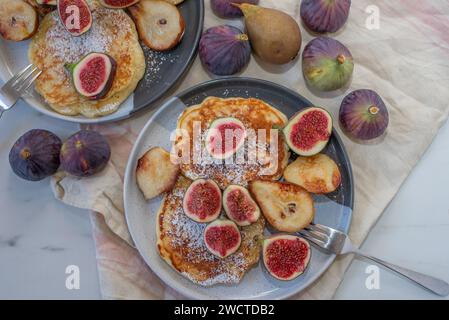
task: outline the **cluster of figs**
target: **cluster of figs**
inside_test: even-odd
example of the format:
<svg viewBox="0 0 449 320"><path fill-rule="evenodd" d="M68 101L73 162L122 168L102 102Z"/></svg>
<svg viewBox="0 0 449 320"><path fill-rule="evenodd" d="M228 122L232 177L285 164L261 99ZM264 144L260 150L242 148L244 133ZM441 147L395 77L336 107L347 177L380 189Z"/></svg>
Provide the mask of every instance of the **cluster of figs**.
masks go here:
<svg viewBox="0 0 449 320"><path fill-rule="evenodd" d="M300 26L290 15L278 10L258 6L258 0L211 0L211 9L221 18L234 18L245 16L246 33L235 27L227 25L212 27L205 31L200 41L200 58L204 66L211 73L222 77L239 73L249 64L252 50L264 62L275 64L287 64L299 55L302 39ZM302 52L302 68L305 81L313 92L330 92L348 89L354 70L354 59L349 49L339 41L326 35L341 31L348 19L352 0L301 0L300 14L304 27L317 37L308 43ZM362 89L350 93L344 98L340 108L339 116L340 124L344 132L355 141L363 141L375 139L384 135L389 123L389 114L386 106L381 97L374 90Z"/></svg>
<svg viewBox="0 0 449 320"><path fill-rule="evenodd" d="M110 158L111 152L109 144L104 136L95 131L89 130L82 130L72 135L63 143L59 137L50 131L41 129L34 129L25 133L15 142L10 151L9 156L10 165L14 173L23 179L30 181L39 181L56 173L59 168L71 175L78 177L87 177L95 174L103 170Z"/></svg>

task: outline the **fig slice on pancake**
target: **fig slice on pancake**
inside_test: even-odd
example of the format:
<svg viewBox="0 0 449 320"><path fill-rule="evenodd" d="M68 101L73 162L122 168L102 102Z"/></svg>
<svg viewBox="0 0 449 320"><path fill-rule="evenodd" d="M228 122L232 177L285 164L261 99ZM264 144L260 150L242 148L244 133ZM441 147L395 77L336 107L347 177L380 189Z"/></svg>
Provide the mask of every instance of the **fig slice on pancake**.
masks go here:
<svg viewBox="0 0 449 320"><path fill-rule="evenodd" d="M75 64L67 64L66 67L70 72L72 76L74 86L79 94L91 100L98 100L104 98L111 88L116 72L116 61L107 54L94 52L87 55Z"/></svg>
<svg viewBox="0 0 449 320"><path fill-rule="evenodd" d="M232 156L245 144L246 132L244 124L239 120L232 117L227 118L220 118L213 121L208 129L205 141L206 145L206 149L211 156L216 159L226 159Z"/></svg>
<svg viewBox="0 0 449 320"><path fill-rule="evenodd" d="M283 131L288 145L292 151L301 156L312 156L322 151L326 146L330 138L332 132L333 120L329 113L324 109L315 107L311 107L301 111L291 118L289 122Z"/></svg>
<svg viewBox="0 0 449 320"><path fill-rule="evenodd" d="M92 14L88 5L85 0L58 0L57 4L57 8L61 22L69 33L74 36L79 36L89 31L92 25Z"/></svg>
<svg viewBox="0 0 449 320"><path fill-rule="evenodd" d="M199 223L207 223L216 220L220 214L222 206L222 196L221 191L217 184L212 180L198 179L191 184L184 195L183 206L184 213L193 220Z"/></svg>
<svg viewBox="0 0 449 320"><path fill-rule="evenodd" d="M213 222L207 226L204 232L204 241L208 250L213 254L221 258L225 258L236 252L239 248L241 244L241 235L239 230L236 224L230 220L220 219Z"/></svg>
<svg viewBox="0 0 449 320"><path fill-rule="evenodd" d="M226 213L229 218L234 221L237 225L242 226L248 226L257 221L260 217L260 210L257 204L253 199L246 188L236 185L229 185L225 190L223 194L223 206Z"/></svg>
<svg viewBox="0 0 449 320"><path fill-rule="evenodd" d="M264 264L268 272L274 277L280 280L285 281L293 280L303 273L307 267L310 260L311 251L309 243L305 239L291 235L281 235L283 234L273 236L264 240L263 247L263 258Z"/></svg>

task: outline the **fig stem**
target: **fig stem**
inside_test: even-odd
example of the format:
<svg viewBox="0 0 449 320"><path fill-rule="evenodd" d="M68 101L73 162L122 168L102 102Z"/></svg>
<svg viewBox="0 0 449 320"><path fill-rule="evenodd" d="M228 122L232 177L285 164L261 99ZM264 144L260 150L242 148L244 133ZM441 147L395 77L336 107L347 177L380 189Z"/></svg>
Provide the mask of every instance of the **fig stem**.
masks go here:
<svg viewBox="0 0 449 320"><path fill-rule="evenodd" d="M25 160L29 159L31 157L31 153L28 149L24 148L26 149L22 149L20 153L20 157Z"/></svg>
<svg viewBox="0 0 449 320"><path fill-rule="evenodd" d="M247 35L245 34L238 34L240 35L236 35L236 39L240 41L248 41L249 39Z"/></svg>
<svg viewBox="0 0 449 320"><path fill-rule="evenodd" d="M379 114L377 113L380 111L378 107L374 105L373 105L369 107L369 112L373 115Z"/></svg>
<svg viewBox="0 0 449 320"><path fill-rule="evenodd" d="M346 60L345 56L341 54L337 56L337 60L340 64L344 64Z"/></svg>

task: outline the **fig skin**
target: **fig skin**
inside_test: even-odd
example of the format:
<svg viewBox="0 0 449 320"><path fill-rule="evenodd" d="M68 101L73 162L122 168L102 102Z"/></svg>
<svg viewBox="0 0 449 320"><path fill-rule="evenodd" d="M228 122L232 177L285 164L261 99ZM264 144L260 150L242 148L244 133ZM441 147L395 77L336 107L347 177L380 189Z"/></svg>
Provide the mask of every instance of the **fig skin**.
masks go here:
<svg viewBox="0 0 449 320"><path fill-rule="evenodd" d="M60 155L60 160L62 169L73 176L82 177L86 177L91 176L103 170L110 159L111 151L109 144L104 136L97 132L89 130L81 130L70 137L63 143Z"/></svg>
<svg viewBox="0 0 449 320"><path fill-rule="evenodd" d="M325 92L334 91L342 88L348 85L352 77L354 66L353 57L349 50L340 42L328 37L319 37L309 42L306 46L303 52L302 59L303 74L306 81L312 88Z"/></svg>
<svg viewBox="0 0 449 320"><path fill-rule="evenodd" d="M246 67L250 61L251 53L251 46L247 35L237 28L232 26L215 26L205 31L201 38L199 46L199 53L202 63L208 71L213 74L223 76L236 74Z"/></svg>
<svg viewBox="0 0 449 320"><path fill-rule="evenodd" d="M115 9L121 9L129 7L139 2L141 0L100 0L100 4L105 7Z"/></svg>
<svg viewBox="0 0 449 320"><path fill-rule="evenodd" d="M56 173L60 165L60 161L59 157L62 144L61 139L51 132L46 130L34 129L27 132L18 139L13 146L9 154L9 161L12 169L16 175L23 179L31 181L38 181L43 179Z"/></svg>
<svg viewBox="0 0 449 320"><path fill-rule="evenodd" d="M300 28L297 22L289 15L281 11L243 3L237 6L241 9L245 17L245 22L250 41L254 51L263 61L274 64L282 65L290 62L296 58L300 50L302 41L302 37Z"/></svg>
<svg viewBox="0 0 449 320"><path fill-rule="evenodd" d="M311 31L318 33L334 33L341 29L348 19L351 5L351 0L303 0L300 9L300 14L304 24Z"/></svg>
<svg viewBox="0 0 449 320"><path fill-rule="evenodd" d="M257 5L259 2L259 0L210 0L211 6L212 11L218 16L222 18L238 18L243 16L243 14L241 10L233 5L233 3L237 4L246 3Z"/></svg>
<svg viewBox="0 0 449 320"><path fill-rule="evenodd" d="M364 89L360 89L352 92L345 97L342 102L339 113L339 118L341 126L344 132L353 139L365 141L375 139L383 135L385 132L389 124L389 113L387 108L381 97L374 90Z"/></svg>

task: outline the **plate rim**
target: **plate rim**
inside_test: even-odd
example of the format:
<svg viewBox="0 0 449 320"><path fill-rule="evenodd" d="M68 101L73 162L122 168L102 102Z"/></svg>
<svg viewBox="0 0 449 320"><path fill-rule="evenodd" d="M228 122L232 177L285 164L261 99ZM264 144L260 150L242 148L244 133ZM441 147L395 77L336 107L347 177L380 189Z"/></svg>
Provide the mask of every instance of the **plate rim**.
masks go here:
<svg viewBox="0 0 449 320"><path fill-rule="evenodd" d="M52 118L74 123L83 124L90 124L111 123L130 118L136 113L146 109L155 108L158 101L164 98L184 77L195 61L198 53L199 45L199 41L204 29L205 9L204 0L199 0L199 27L195 34L193 51L191 50L186 63L179 71L176 75L176 80L171 83L166 89L153 97L147 102L136 106L127 114L115 117L113 116L117 111L109 115L93 118L63 115L49 109L43 107L38 106L35 102L36 99L27 95L21 98L28 106L37 111ZM10 77L13 76L9 66L1 59L1 63L5 68ZM134 91L133 91L128 98L134 94ZM2 40L3 41L7 43L7 41Z"/></svg>
<svg viewBox="0 0 449 320"><path fill-rule="evenodd" d="M182 97L193 91L223 82L251 82L255 84L262 84L266 86L274 87L277 90L285 91L295 96L299 96L313 106L313 104L299 93L282 85L269 81L261 79L249 77L222 77L224 78L215 79L200 83L186 89L167 99L153 115L149 118L140 132L134 144L127 162L124 179L124 190L123 195L125 214L125 218L131 237L134 241L134 231L130 228L129 205L128 195L134 171L134 165L137 160L138 154L138 150L143 142L145 134L158 116L170 105L173 100L180 99L182 102ZM158 277L163 282L172 289L190 299L211 299L211 297L198 293L194 294L192 291L179 289L177 286L177 281L170 277L163 271L153 267L150 260L142 253L145 252L138 243L134 243L135 247L147 265ZM348 154L341 138L334 126L332 132L338 143L342 151L343 158L348 168L348 176L350 184L350 191L348 197L348 207L351 209L349 215L349 224L342 231L348 233L352 223L354 204L354 192L355 190L352 166ZM329 254L330 259L319 268L319 271L305 284L303 288L282 294L277 294L275 298L265 298L268 299L286 299L307 289L323 275L336 260L336 254Z"/></svg>

